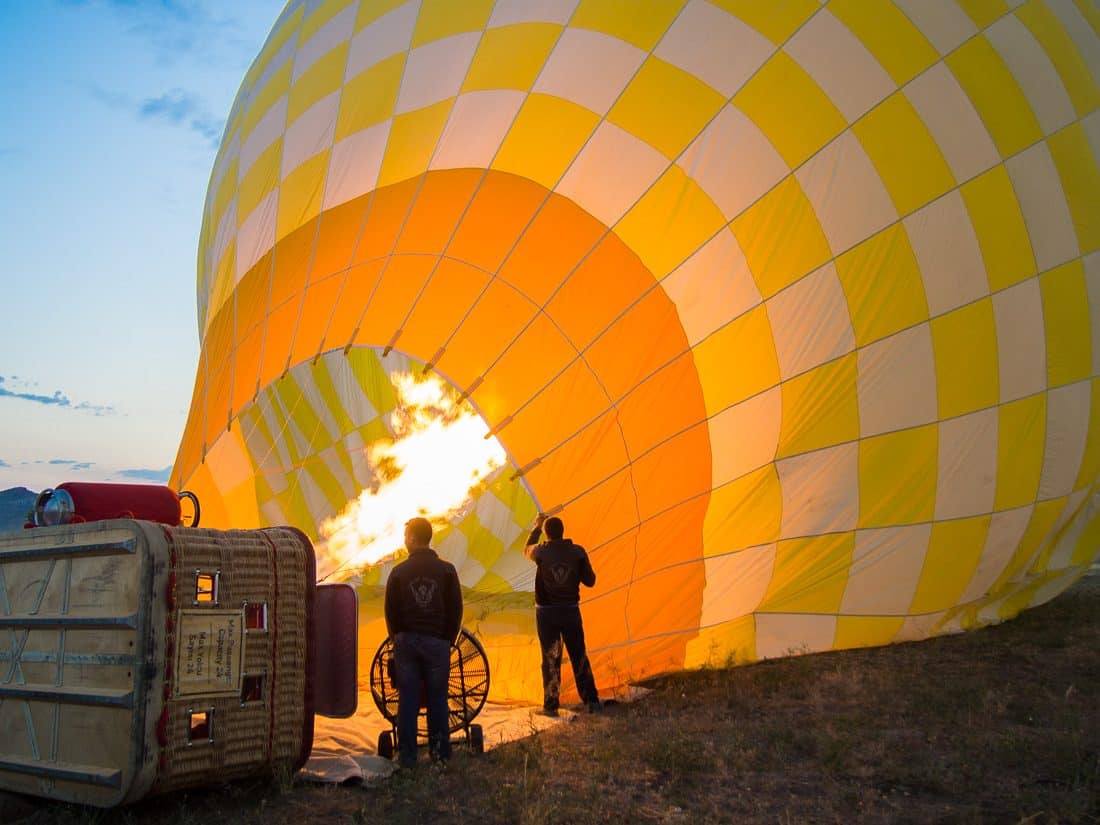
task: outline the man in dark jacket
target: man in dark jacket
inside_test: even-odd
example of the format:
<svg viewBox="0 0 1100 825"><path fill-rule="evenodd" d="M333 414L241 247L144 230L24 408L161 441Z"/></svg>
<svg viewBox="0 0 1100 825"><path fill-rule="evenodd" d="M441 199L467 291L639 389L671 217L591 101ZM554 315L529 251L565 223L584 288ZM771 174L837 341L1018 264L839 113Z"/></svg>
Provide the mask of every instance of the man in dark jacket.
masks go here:
<svg viewBox="0 0 1100 825"><path fill-rule="evenodd" d="M385 599L385 615L388 631L393 640L394 682L398 691L397 734L401 767L414 767L417 760L417 720L423 683L426 702L429 751L432 758L446 762L451 752L449 724L448 693L451 647L460 630L463 606L459 579L454 565L441 559L430 546L433 532L430 522L423 518L413 518L406 523L405 545L409 552L409 558L395 566L388 578Z"/></svg>
<svg viewBox="0 0 1100 825"><path fill-rule="evenodd" d="M536 563L535 591L537 631L541 647L545 713L556 716L559 706L560 676L563 642L569 656L578 692L590 713L600 711L601 704L586 650L582 620L579 604L579 585L595 586L596 577L585 549L564 537L564 526L560 518L547 518L540 513L525 550L525 555ZM545 524L547 541L539 544L539 537Z"/></svg>

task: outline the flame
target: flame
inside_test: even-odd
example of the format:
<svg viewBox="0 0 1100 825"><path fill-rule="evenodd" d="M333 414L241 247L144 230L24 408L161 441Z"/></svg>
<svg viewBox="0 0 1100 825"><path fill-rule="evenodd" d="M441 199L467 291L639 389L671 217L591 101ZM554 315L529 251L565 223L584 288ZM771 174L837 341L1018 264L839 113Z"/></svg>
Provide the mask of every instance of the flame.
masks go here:
<svg viewBox="0 0 1100 825"><path fill-rule="evenodd" d="M503 449L471 406L460 401L456 392L435 375L415 376L409 372L391 375L397 397L397 408L390 414L394 440L375 442L367 447L366 456L374 481L337 516L324 522L320 528L322 540L317 547L322 569L332 570L325 578L336 575L347 578L363 567L378 563L404 547L404 524L414 516L424 516L437 525L445 524L468 506L478 485L507 460Z"/></svg>

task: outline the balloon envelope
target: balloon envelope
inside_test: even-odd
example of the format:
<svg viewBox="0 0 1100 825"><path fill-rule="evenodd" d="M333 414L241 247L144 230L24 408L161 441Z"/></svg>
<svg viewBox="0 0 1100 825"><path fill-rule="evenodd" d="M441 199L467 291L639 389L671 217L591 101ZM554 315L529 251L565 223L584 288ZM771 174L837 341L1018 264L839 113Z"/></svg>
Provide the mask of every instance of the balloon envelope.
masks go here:
<svg viewBox="0 0 1100 825"><path fill-rule="evenodd" d="M210 180L197 265L201 363L172 480L201 497L204 525L242 527L291 523L312 536L378 478L364 455L371 444L393 438L394 375L430 371L473 405L508 457L435 538L469 589L465 623L486 641L496 697L540 697L530 566L521 551L537 510L561 512L569 536L589 550L599 581L583 602L589 648L601 687L661 671L916 639L1000 621L1061 592L1098 556L1097 483L1100 472L1100 319L1100 12L1093 2L982 4L664 0L291 1L278 19L237 94ZM364 595L385 579L385 564L361 574Z"/></svg>

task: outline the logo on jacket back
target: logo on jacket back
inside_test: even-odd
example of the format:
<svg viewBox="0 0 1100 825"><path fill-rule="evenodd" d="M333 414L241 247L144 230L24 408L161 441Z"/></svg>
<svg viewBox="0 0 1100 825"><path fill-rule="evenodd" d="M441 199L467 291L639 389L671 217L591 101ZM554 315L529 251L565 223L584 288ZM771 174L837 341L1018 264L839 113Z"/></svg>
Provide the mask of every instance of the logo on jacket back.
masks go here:
<svg viewBox="0 0 1100 825"><path fill-rule="evenodd" d="M410 582L410 588L414 600L418 608L423 609L430 607L435 598L437 584L434 579L420 577L415 579Z"/></svg>
<svg viewBox="0 0 1100 825"><path fill-rule="evenodd" d="M550 570L552 576L557 584L562 585L566 583L570 574L570 566L566 564L561 563L557 564L551 565Z"/></svg>

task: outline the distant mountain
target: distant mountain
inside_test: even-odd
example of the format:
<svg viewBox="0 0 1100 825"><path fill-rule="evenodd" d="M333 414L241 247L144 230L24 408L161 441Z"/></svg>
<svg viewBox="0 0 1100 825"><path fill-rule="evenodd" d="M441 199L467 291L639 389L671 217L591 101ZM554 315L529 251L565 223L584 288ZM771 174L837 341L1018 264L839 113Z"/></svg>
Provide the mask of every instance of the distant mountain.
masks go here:
<svg viewBox="0 0 1100 825"><path fill-rule="evenodd" d="M25 522L27 513L32 510L38 494L22 487L17 487L0 491L0 532L22 529Z"/></svg>

